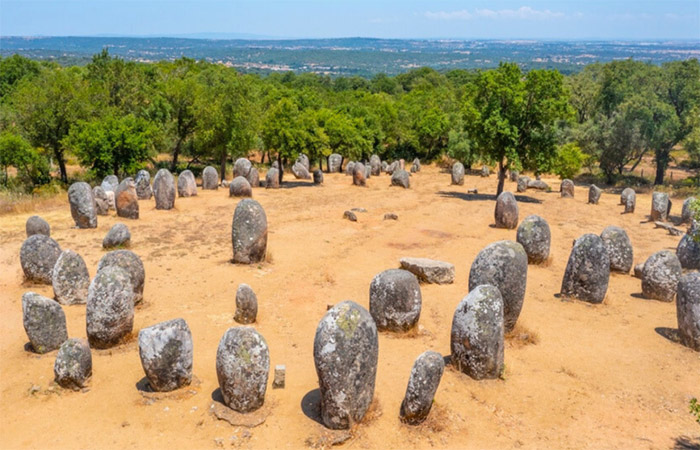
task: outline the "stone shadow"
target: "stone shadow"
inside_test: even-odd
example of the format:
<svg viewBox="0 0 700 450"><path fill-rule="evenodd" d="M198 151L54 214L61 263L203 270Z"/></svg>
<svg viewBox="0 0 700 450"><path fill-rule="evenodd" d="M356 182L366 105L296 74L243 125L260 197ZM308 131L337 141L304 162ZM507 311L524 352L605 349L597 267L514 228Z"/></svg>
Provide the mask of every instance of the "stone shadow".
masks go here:
<svg viewBox="0 0 700 450"><path fill-rule="evenodd" d="M323 425L321 414L321 396L320 389L317 388L310 391L302 398L301 403L301 407L302 411L307 417L321 425Z"/></svg>
<svg viewBox="0 0 700 450"><path fill-rule="evenodd" d="M446 198L455 198L467 201L496 201L497 196L493 194L478 194L480 193L473 194L451 191L438 191L437 194ZM516 201L524 203L532 203L541 204L543 201L529 196L514 194Z"/></svg>

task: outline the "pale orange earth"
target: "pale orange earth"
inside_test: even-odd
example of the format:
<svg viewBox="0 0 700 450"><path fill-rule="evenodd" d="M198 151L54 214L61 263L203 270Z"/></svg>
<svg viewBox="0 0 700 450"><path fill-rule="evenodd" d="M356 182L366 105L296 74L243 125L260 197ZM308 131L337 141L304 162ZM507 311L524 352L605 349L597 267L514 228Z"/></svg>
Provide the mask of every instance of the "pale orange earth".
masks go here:
<svg viewBox="0 0 700 450"><path fill-rule="evenodd" d="M328 306L349 298L368 308L369 283L378 272L397 267L401 256L441 259L456 265L456 282L450 285L422 285L423 306L419 330L408 337L380 333L375 402L368 420L354 428L343 448L667 448L700 443L700 426L689 412L689 399L700 396L700 354L672 341L677 326L675 304L641 299L641 281L629 275L612 274L605 303L597 305L557 298L572 241L584 233L600 233L606 225L622 226L633 241L636 264L660 249L675 249L679 239L645 222L651 202L650 194L638 194L636 213L623 216L618 194L605 192L599 205L587 205L587 188L577 185L575 199L559 198L559 181L547 178L554 192L527 191L519 200L520 220L533 213L545 217L552 229L551 262L542 266L529 266L526 296L517 331L506 343L504 379L478 382L447 367L428 421L417 428L401 424L397 415L414 359L427 349L449 355L452 312L467 292L469 267L478 252L491 242L515 238L517 231L492 228L496 179L467 176L463 187L450 186L450 175L430 166L411 178L412 189L391 188L388 175L369 178L367 188L352 187L350 176L326 173L323 187L295 181L280 190L254 189L254 198L264 206L269 222L268 263L248 266L232 265L231 222L237 199L229 198L227 190L202 191L194 198L177 199L174 211L156 211L154 201L142 201L139 221L100 216L97 230L74 230L67 200L37 212L51 224L52 235L62 247L82 254L92 275L104 251L100 242L115 222L127 222L132 234L132 248L143 260L146 268L145 303L136 309L134 330L181 316L189 323L194 341L194 376L200 381L176 394L154 400L136 386L143 378L136 339L111 350L93 350L93 375L87 392L66 391L53 385L54 352L40 356L26 351L21 309L21 294L31 290L52 298L52 287L25 284L18 257L28 213L0 216L0 448L48 448L300 448L329 446L328 433L316 420L318 403L306 395L318 388L312 353L315 329ZM272 365L286 364L286 389L272 389L272 373L265 401L271 413L262 425L247 430L216 419L208 412L218 385L214 363L218 342L233 322L237 284L251 284L260 302L256 327L269 344ZM69 336L85 338L85 305L65 306ZM343 212L354 207L366 208L355 223L343 219ZM399 221L382 220L386 212L398 213ZM506 182L506 190L515 191L515 183ZM680 202L675 201L674 216L679 214ZM476 186L479 196L465 193Z"/></svg>

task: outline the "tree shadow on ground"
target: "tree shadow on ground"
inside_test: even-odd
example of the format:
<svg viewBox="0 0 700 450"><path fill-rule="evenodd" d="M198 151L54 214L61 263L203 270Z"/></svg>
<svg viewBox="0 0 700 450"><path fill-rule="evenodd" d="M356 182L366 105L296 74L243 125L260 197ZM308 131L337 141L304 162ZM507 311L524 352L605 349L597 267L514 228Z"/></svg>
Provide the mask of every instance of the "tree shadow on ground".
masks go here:
<svg viewBox="0 0 700 450"><path fill-rule="evenodd" d="M310 391L302 398L301 403L301 407L302 411L307 417L316 422L323 425L321 414L321 396L320 389L317 388Z"/></svg>
<svg viewBox="0 0 700 450"><path fill-rule="evenodd" d="M673 450L700 450L700 436L695 438L687 436L679 436L674 440Z"/></svg>
<svg viewBox="0 0 700 450"><path fill-rule="evenodd" d="M656 333L674 343L680 343L680 341L678 329L665 327L656 327L655 330Z"/></svg>
<svg viewBox="0 0 700 450"><path fill-rule="evenodd" d="M308 181L285 181L280 185L280 189L290 189L304 187L314 187L319 186L312 183L314 182Z"/></svg>
<svg viewBox="0 0 700 450"><path fill-rule="evenodd" d="M455 198L467 201L496 201L497 196L493 194L478 194L480 193L473 194L451 191L439 191L436 193L442 197L451 198ZM543 201L532 197L521 195L514 195L516 201L523 203L532 203L541 204Z"/></svg>

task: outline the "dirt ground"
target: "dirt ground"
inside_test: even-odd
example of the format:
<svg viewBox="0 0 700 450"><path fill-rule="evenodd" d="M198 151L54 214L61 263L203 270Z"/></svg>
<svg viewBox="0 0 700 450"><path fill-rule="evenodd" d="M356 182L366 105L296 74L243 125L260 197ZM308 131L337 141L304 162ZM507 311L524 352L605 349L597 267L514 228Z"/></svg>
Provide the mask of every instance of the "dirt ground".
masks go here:
<svg viewBox="0 0 700 450"><path fill-rule="evenodd" d="M100 216L97 230L74 230L67 201L37 212L51 224L52 235L63 248L80 252L93 276L103 252L101 241L113 223L126 222L132 232L132 249L143 258L146 270L145 303L136 309L134 330L182 316L194 335L194 385L174 394L156 397L142 391L144 375L135 338L112 350L93 350L93 376L87 392L68 392L52 385L55 351L42 356L25 351L27 338L22 326L21 295L31 290L52 298L52 287L24 283L18 256L28 213L0 216L0 448L28 448L328 448L337 436L318 424L318 387L312 353L315 329L328 306L349 298L368 308L369 283L378 272L397 267L402 256L426 257L448 261L456 266L456 282L450 285L422 285L423 307L418 331L409 336L379 334L379 361L374 404L367 420L354 428L342 448L678 448L700 445L700 428L689 412L689 399L700 396L700 355L674 341L677 326L675 304L641 299L641 281L628 275L612 274L605 303L597 305L557 298L572 241L584 233L600 233L607 224L626 228L633 244L637 264L659 249L675 249L679 239L645 221L652 201L649 194L637 195L637 213L622 216L618 193L604 192L600 205L587 205L587 187L577 186L575 199L560 199L557 179L546 179L554 189L551 193L531 191L518 196L521 220L531 213L547 219L552 231L551 262L528 268L527 293L515 335L506 340L504 379L479 382L446 367L428 422L415 428L399 423L398 413L414 358L427 349L449 355L451 319L456 306L467 293L469 267L478 252L491 242L515 238L516 231L492 228L496 179L467 176L463 187L450 186L450 174L428 166L411 178L412 189L390 188L388 175L369 178L367 188L352 187L350 176L326 173L324 187L293 181L280 190L254 189L254 198L264 206L269 222L268 263L249 266L232 265L231 222L236 202L225 189L202 191L194 198L177 199L174 211L156 211L154 201L140 201L141 219L134 221ZM225 330L232 327L237 284L247 283L256 291L260 306L256 326L270 347L271 365L286 364L286 389L273 389L271 375L266 398L267 420L256 428L235 427L209 413L218 386L215 368L216 347ZM85 305L65 306L69 336L85 338ZM355 223L343 219L343 211L355 207L366 208ZM397 213L399 221L382 220L386 212ZM680 202L676 201L672 215L680 215ZM506 190L515 191L515 183L506 182ZM478 196L465 193L476 186Z"/></svg>

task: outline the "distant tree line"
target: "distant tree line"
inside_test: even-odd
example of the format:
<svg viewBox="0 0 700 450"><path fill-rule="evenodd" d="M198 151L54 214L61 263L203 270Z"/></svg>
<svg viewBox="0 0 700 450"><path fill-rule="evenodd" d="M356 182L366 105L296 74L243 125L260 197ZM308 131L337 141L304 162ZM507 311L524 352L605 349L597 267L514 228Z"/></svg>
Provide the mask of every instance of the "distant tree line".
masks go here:
<svg viewBox="0 0 700 450"><path fill-rule="evenodd" d="M265 76L243 74L221 65L183 58L172 62L136 63L113 57L105 49L83 67L65 67L15 56L0 59L0 182L10 185L9 168L15 169L15 182L28 187L50 182L54 172L63 183L68 182L67 160L76 161L98 179L108 174L132 175L164 153L169 154L168 166L177 171L186 163L217 163L223 176L231 160L257 150L268 160L292 161L302 152L321 165L332 152L351 160L367 160L374 153L385 159L403 158L430 161L447 156L470 166L479 162L498 166L500 193L508 170L528 170L571 177L585 165L599 168L609 183L647 155L653 155L656 166L655 184L662 183L674 149L681 145L688 154L691 168L700 169L700 65L697 59L673 62L657 66L631 60L589 65L580 73L566 77L554 70L532 70L524 73L516 64L502 63L495 69L475 71L455 70L443 73L424 67L391 77L380 74L369 79L358 77L333 78L315 74L275 73Z"/></svg>

